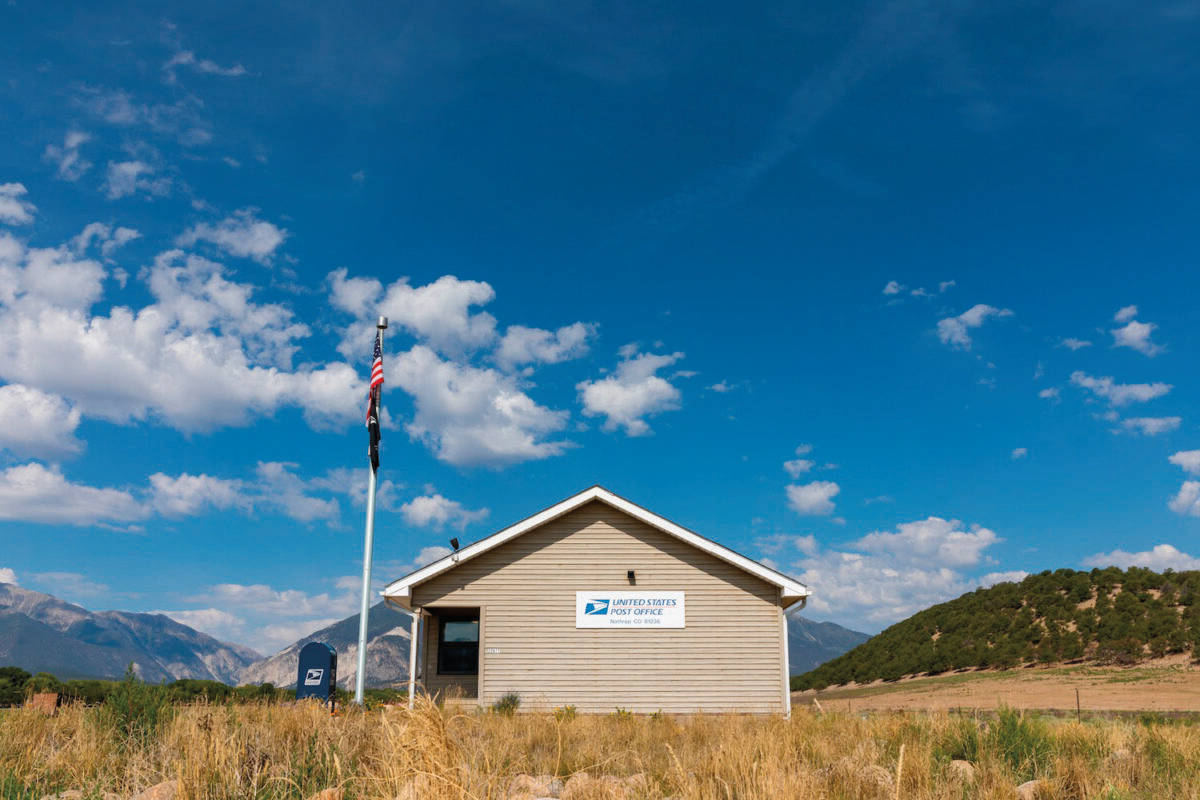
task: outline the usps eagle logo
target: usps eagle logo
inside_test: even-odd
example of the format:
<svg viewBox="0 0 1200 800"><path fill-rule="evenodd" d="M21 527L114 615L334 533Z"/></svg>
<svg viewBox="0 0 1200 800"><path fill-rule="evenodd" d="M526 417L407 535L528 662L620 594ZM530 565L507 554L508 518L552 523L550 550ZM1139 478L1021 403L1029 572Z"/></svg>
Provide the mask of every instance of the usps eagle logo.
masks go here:
<svg viewBox="0 0 1200 800"><path fill-rule="evenodd" d="M595 599L586 601L584 615L607 615L609 604L609 599Z"/></svg>

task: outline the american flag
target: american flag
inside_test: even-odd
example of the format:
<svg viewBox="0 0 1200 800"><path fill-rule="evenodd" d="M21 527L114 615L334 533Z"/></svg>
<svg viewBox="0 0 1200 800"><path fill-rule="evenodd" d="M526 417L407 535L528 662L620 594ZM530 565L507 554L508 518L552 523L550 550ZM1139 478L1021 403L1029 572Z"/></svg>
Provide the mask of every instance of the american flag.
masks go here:
<svg viewBox="0 0 1200 800"><path fill-rule="evenodd" d="M373 360L369 390L369 400L367 410L366 423L369 433L369 456L373 470L377 471L379 462L378 446L380 439L380 428L378 418L380 388L384 382L381 340L382 332L377 332L374 348Z"/></svg>
<svg viewBox="0 0 1200 800"><path fill-rule="evenodd" d="M381 334L377 333L375 341L373 360L369 390L369 394L374 394L377 388L384 383L384 379L381 344ZM368 419L370 416L370 407L368 410Z"/></svg>

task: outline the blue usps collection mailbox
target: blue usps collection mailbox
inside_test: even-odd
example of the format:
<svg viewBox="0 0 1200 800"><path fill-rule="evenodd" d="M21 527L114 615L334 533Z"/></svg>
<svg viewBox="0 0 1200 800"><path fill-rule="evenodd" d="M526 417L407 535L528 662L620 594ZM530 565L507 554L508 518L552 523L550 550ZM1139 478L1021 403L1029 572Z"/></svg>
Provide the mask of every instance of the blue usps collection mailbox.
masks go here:
<svg viewBox="0 0 1200 800"><path fill-rule="evenodd" d="M325 702L332 703L336 684L337 652L326 643L312 642L303 647L299 654L299 660L296 698L316 697Z"/></svg>

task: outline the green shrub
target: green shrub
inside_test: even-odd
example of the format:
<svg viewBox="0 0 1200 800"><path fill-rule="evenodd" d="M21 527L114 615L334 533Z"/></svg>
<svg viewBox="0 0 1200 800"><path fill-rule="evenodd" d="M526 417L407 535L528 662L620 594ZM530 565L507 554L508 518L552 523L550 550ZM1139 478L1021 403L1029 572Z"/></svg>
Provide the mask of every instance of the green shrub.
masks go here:
<svg viewBox="0 0 1200 800"><path fill-rule="evenodd" d="M577 708L573 705L565 705L554 709L554 715L557 720L561 722L570 720L575 718L577 714Z"/></svg>
<svg viewBox="0 0 1200 800"><path fill-rule="evenodd" d="M518 709L520 705L520 697L518 693L509 691L492 704L492 711L501 715L510 716L514 714Z"/></svg>
<svg viewBox="0 0 1200 800"><path fill-rule="evenodd" d="M247 702L274 703L294 699L296 693L291 689L276 688L273 683L267 682L262 684L248 684L236 687L232 692L232 697L235 702Z"/></svg>
<svg viewBox="0 0 1200 800"><path fill-rule="evenodd" d="M193 702L201 700L212 702L226 701L233 693L233 688L226 684L214 681L195 679L179 679L168 685L169 694L171 699L176 702Z"/></svg>
<svg viewBox="0 0 1200 800"><path fill-rule="evenodd" d="M65 682L63 694L67 702L78 702L88 705L100 705L118 684L114 681L90 679L75 679Z"/></svg>
<svg viewBox="0 0 1200 800"><path fill-rule="evenodd" d="M964 760L974 763L978 761L980 749L980 737L979 726L973 718L959 717L954 722L944 733L941 739L935 744L934 753L937 758L947 761L954 760Z"/></svg>
<svg viewBox="0 0 1200 800"><path fill-rule="evenodd" d="M108 726L124 741L131 744L148 742L158 729L169 721L173 714L167 687L150 685L139 679L130 664L122 681L117 684L105 699L98 716L101 724Z"/></svg>
<svg viewBox="0 0 1200 800"><path fill-rule="evenodd" d="M987 738L992 746L1008 764L1014 774L1023 781L1035 778L1048 770L1053 756L1053 741L1047 726L1042 720L1008 707L1000 707L996 721L988 730Z"/></svg>

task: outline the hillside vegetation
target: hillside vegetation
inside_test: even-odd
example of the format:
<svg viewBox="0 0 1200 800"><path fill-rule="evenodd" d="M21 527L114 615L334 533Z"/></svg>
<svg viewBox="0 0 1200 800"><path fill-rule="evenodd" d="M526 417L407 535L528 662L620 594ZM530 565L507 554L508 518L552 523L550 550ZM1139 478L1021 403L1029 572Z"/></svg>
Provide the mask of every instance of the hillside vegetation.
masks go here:
<svg viewBox="0 0 1200 800"><path fill-rule="evenodd" d="M925 610L889 628L854 649L792 680L793 689L820 689L833 685L895 679L922 673L935 674L966 668L1009 668L1032 663L1055 663L1085 660L1113 664L1131 664L1149 658L1184 652L1200 653L1200 571L1157 573L1143 568L1106 568L1085 572L1066 569L1029 576L1019 583L1004 583L976 591Z"/></svg>

